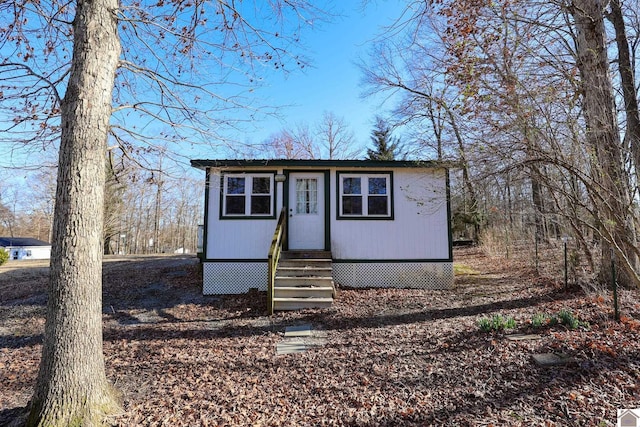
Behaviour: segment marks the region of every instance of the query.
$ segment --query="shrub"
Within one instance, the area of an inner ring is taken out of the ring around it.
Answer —
[[[4,249],[0,249],[0,265],[1,265],[8,261],[10,256],[8,252],[5,250]]]

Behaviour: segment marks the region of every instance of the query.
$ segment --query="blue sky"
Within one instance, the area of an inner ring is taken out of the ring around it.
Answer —
[[[359,58],[366,59],[372,41],[383,32],[383,27],[392,24],[403,11],[403,3],[394,0],[370,2],[363,7],[360,2],[349,2],[347,6],[341,5],[342,9],[335,12],[342,14],[331,22],[323,23],[317,28],[304,34],[305,55],[309,58],[311,65],[303,70],[295,70],[287,74],[271,72],[263,87],[258,89],[253,93],[273,105],[288,105],[279,111],[280,119],[271,117],[255,124],[256,130],[239,136],[240,140],[255,143],[261,142],[282,128],[292,128],[299,124],[307,124],[311,126],[320,121],[324,111],[331,112],[344,119],[354,133],[356,141],[365,148],[368,144],[376,113],[385,116],[386,111],[394,106],[390,101],[381,107],[382,97],[362,99],[361,72],[355,63]]]

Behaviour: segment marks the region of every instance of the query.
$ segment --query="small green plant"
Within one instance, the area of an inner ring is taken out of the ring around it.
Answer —
[[[580,327],[587,328],[589,327],[588,322],[580,321],[570,310],[563,309],[556,314],[550,316],[546,314],[540,313],[534,315],[531,320],[531,326],[535,328],[540,328],[546,326],[554,326],[560,324],[572,330]]]
[[[6,250],[2,249],[0,249],[0,266],[9,260],[9,254]]]
[[[537,328],[539,328],[545,326],[549,323],[549,316],[545,314],[541,313],[537,313],[532,317],[531,322],[532,327]]]
[[[488,318],[482,318],[478,320],[478,325],[481,331],[486,332],[490,332],[492,329],[492,323],[490,319]]]
[[[579,322],[577,318],[569,311],[565,309],[562,309],[558,314],[559,322],[571,329],[575,329],[579,326]]]
[[[563,308],[558,314],[559,323],[564,325],[570,329],[576,329],[580,327],[586,328],[590,327],[588,322],[581,321],[576,317],[569,311]]]
[[[500,331],[506,329],[516,329],[516,324],[515,320],[511,317],[504,317],[498,313],[491,318],[482,318],[478,320],[478,325],[481,331],[486,332],[496,331]]]

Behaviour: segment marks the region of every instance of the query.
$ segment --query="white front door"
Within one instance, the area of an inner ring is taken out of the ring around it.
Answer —
[[[325,243],[325,219],[324,174],[311,172],[307,173],[296,173],[289,174],[289,192],[288,245],[290,250],[311,249],[324,249]]]

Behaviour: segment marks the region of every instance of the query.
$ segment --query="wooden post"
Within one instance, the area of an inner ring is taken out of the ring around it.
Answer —
[[[613,248],[611,250],[611,272],[613,284],[613,291],[614,313],[614,317],[617,322],[620,322],[620,317],[618,299],[618,295],[617,282],[615,264],[615,254]]]

